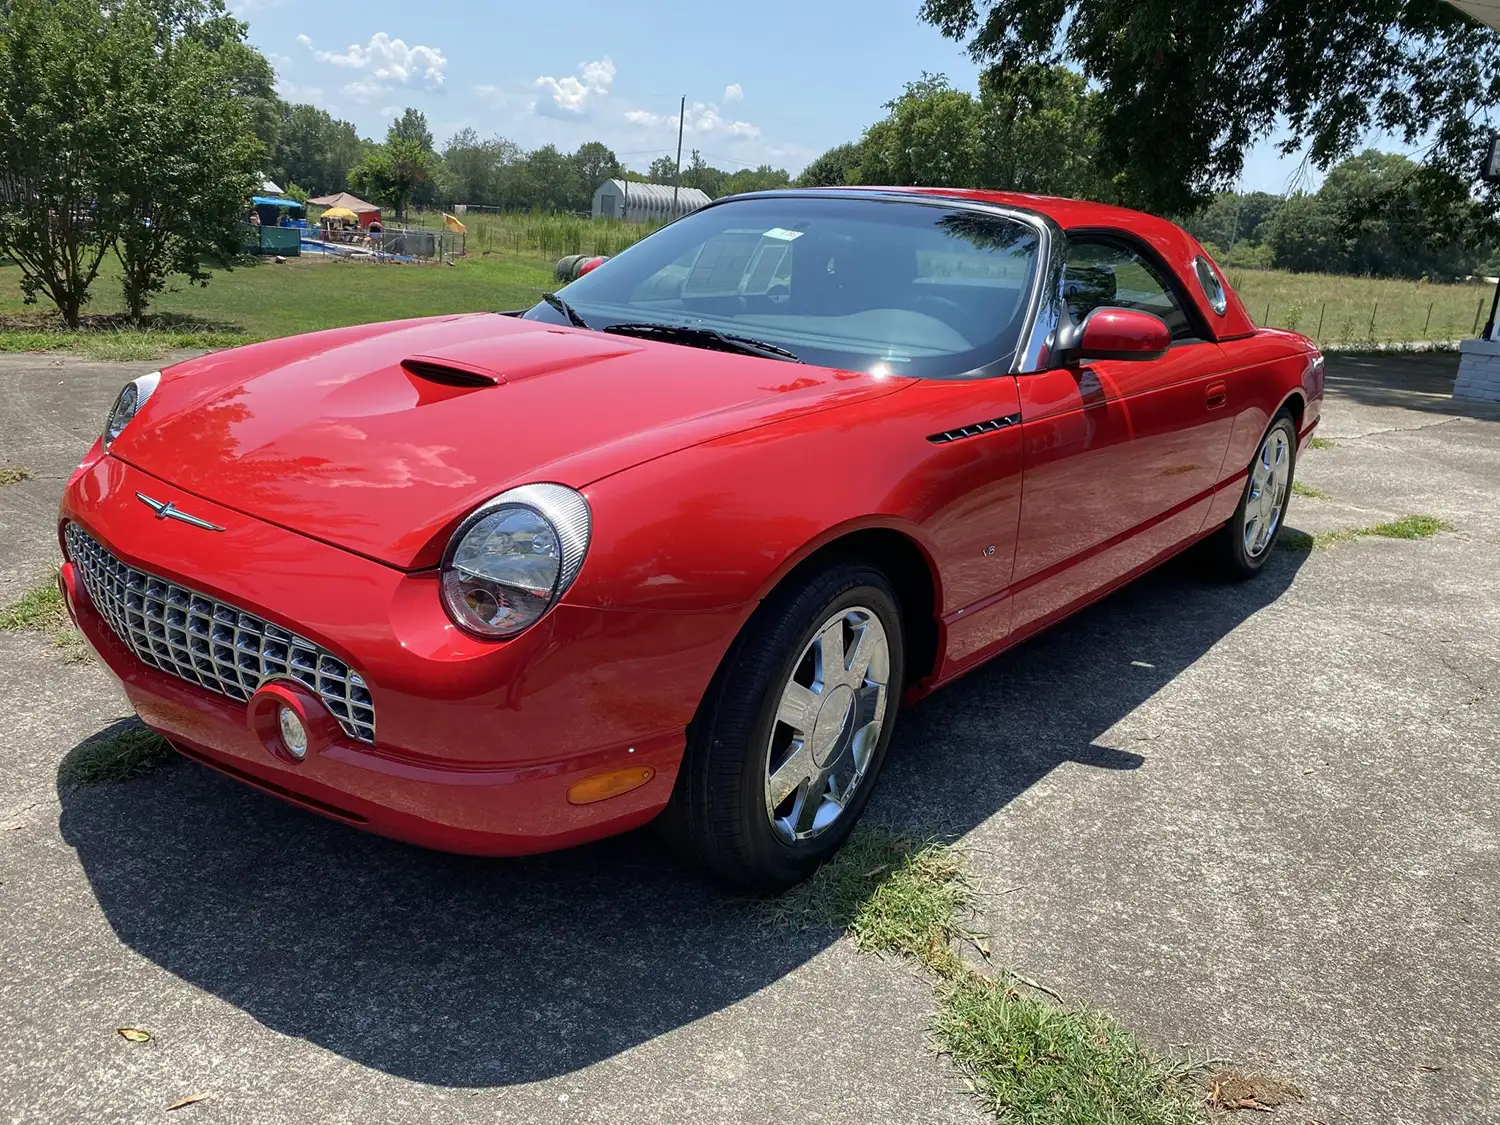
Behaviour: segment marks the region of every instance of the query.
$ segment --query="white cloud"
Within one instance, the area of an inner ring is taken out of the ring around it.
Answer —
[[[545,91],[556,109],[572,115],[582,115],[594,99],[607,97],[617,72],[612,60],[607,56],[603,59],[579,64],[577,75],[570,75],[559,78],[544,76],[537,78],[533,84],[535,88]]]
[[[274,86],[276,92],[284,101],[315,104],[322,104],[324,97],[324,91],[321,87],[301,85],[285,79],[278,77]]]
[[[726,103],[743,101],[744,97],[744,92],[742,86],[737,83],[726,85],[724,92],[723,99]]]
[[[439,48],[422,45],[411,46],[385,32],[376,32],[365,45],[352,44],[343,52],[332,52],[314,49],[314,57],[319,61],[343,68],[358,70],[367,74],[345,88],[357,96],[366,96],[395,85],[408,85],[417,80],[430,88],[442,86],[448,61]],[[305,34],[299,34],[298,43],[313,50],[312,40]]]
[[[714,103],[698,102],[686,108],[683,123],[685,132],[707,136],[714,135],[731,138],[752,139],[761,136],[761,129],[752,123],[725,117]],[[658,114],[642,110],[633,110],[625,113],[626,120],[637,126],[655,128],[666,126],[676,127],[679,118],[674,114]]]

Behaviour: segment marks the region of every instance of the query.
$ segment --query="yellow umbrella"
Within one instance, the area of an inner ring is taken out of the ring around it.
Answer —
[[[446,228],[450,231],[456,233],[466,233],[466,228],[465,224],[452,214],[444,213],[443,216]]]
[[[333,207],[323,212],[319,219],[332,219],[357,221],[358,217],[354,212],[346,208],[340,207]]]

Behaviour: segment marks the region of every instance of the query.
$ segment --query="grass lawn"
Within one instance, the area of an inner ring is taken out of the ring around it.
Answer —
[[[152,304],[159,320],[153,332],[122,331],[112,319],[122,312],[117,272],[109,262],[93,288],[93,299],[85,309],[103,331],[61,334],[44,306],[23,306],[17,267],[0,265],[0,350],[82,350],[108,358],[153,358],[172,347],[220,347],[247,341],[380,320],[470,311],[498,310],[529,306],[552,284],[552,262],[536,254],[496,253],[470,256],[453,266],[350,262],[309,257],[290,259],[281,264],[266,260],[216,273],[207,288],[182,284]]]
[[[1226,272],[1257,325],[1291,329],[1308,335],[1325,345],[1387,344],[1426,341],[1453,341],[1473,336],[1486,318],[1495,289],[1487,284],[1438,284],[1400,280],[1229,268]]]

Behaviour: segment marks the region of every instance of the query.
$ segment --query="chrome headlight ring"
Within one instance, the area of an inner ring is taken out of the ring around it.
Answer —
[[[443,555],[440,586],[444,608],[458,627],[479,638],[496,640],[514,637],[535,623],[559,600],[577,577],[588,549],[591,532],[591,513],[586,499],[574,489],[555,483],[536,483],[510,489],[475,510],[457,527]]]
[[[117,397],[107,417],[102,436],[103,445],[106,450],[120,435],[152,395],[159,383],[162,374],[158,371],[140,377],[126,384]]]

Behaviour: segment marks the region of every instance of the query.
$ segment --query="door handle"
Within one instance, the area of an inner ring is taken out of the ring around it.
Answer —
[[[1227,388],[1225,383],[1213,383],[1206,388],[1206,404],[1209,409],[1217,409],[1223,407],[1227,402]]]

